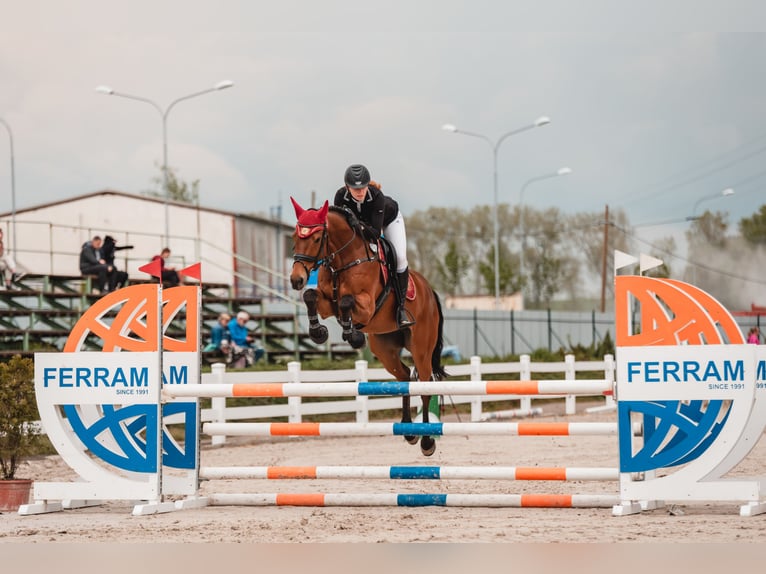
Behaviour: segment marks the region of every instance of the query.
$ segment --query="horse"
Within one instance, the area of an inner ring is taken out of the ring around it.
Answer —
[[[323,319],[334,316],[343,329],[343,338],[354,348],[363,348],[367,334],[371,352],[380,360],[386,370],[399,381],[444,379],[447,375],[441,363],[443,343],[443,315],[439,297],[421,274],[411,270],[406,305],[406,311],[416,323],[400,330],[395,317],[396,299],[390,295],[391,284],[382,279],[383,244],[370,242],[368,230],[349,210],[325,204],[319,209],[304,209],[291,197],[298,223],[293,234],[294,247],[293,264],[290,276],[291,286],[296,290],[304,289],[313,270],[317,269],[317,287],[305,289],[303,297],[308,313],[310,338],[317,344],[324,343],[328,337],[327,327],[319,323],[318,314]],[[423,455],[430,456],[436,451],[436,444],[432,436],[421,436],[420,447]],[[409,394],[402,397],[402,423],[412,423]],[[413,374],[401,359],[402,348],[410,351],[415,370]],[[429,396],[422,396],[422,422],[429,423]],[[418,436],[405,435],[405,440],[413,445],[418,443]],[[396,260],[392,251],[387,261]]]

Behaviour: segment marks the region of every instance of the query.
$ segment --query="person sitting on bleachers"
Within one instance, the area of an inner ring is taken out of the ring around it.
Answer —
[[[16,265],[13,259],[5,249],[3,239],[3,231],[0,227],[0,276],[2,274],[3,284],[7,290],[11,290],[13,281],[19,278],[16,268]]]
[[[180,285],[180,278],[174,266],[165,266],[165,260],[170,256],[171,250],[167,247],[162,249],[160,254],[152,257],[152,261],[159,261],[161,266],[161,278],[163,287],[174,287]]]
[[[227,363],[230,359],[231,347],[230,343],[231,339],[228,327],[231,316],[227,313],[220,313],[216,323],[211,329],[211,337],[210,342],[202,351],[206,353],[213,353],[227,357]]]
[[[104,295],[107,291],[107,281],[111,282],[114,269],[114,267],[107,264],[101,253],[103,242],[100,236],[94,236],[92,240],[84,243],[81,249],[79,264],[80,272],[84,275],[94,275],[98,278],[96,288],[100,294]]]
[[[248,366],[252,365],[264,355],[264,349],[255,346],[254,339],[249,333],[246,325],[251,316],[245,311],[239,311],[236,316],[229,321],[228,326],[228,330],[231,338],[232,356],[232,363],[236,364],[240,358],[244,358],[244,362]]]
[[[111,235],[105,235],[101,249],[101,255],[107,265],[112,267],[113,271],[109,278],[109,291],[113,291],[120,288],[124,287],[128,279],[128,272],[118,270],[115,264],[115,252],[121,250],[128,249],[132,249],[133,245],[117,246],[117,242]]]

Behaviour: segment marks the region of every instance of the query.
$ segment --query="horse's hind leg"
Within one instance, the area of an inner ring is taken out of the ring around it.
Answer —
[[[318,293],[316,289],[306,289],[303,295],[303,299],[306,305],[309,322],[309,336],[314,343],[321,344],[327,341],[328,337],[328,330],[326,326],[320,324],[318,318],[317,309]]]
[[[391,333],[372,335],[369,338],[370,349],[375,356],[380,360],[386,370],[394,376],[397,381],[410,381],[412,377],[409,368],[401,361],[400,352],[403,347],[403,336],[401,331]],[[412,423],[410,395],[404,395],[402,398],[402,414],[401,423]],[[404,438],[409,444],[417,444],[419,440],[419,436],[409,435],[405,435]]]
[[[421,451],[424,456],[429,456],[433,455],[436,449],[436,442],[432,436],[424,435],[421,439]],[[423,405],[422,406],[422,420],[424,424],[429,423],[430,405],[431,395],[425,395],[421,397]]]

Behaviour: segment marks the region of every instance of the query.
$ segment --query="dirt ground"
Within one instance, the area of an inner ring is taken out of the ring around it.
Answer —
[[[699,504],[667,507],[633,516],[611,517],[611,509],[542,509],[430,507],[422,508],[394,507],[211,507],[143,517],[131,516],[131,503],[111,503],[101,506],[27,517],[8,512],[0,516],[0,542],[246,542],[250,543],[341,542],[397,543],[401,542],[498,543],[529,542],[588,543],[639,542],[665,543],[756,542],[766,535],[766,515],[747,518],[738,516],[738,504]],[[269,465],[363,465],[520,466],[617,467],[617,437],[571,437],[455,436],[438,438],[436,454],[428,460],[399,437],[363,438],[259,439],[231,440],[222,448],[202,447],[202,466]],[[202,492],[358,492],[531,493],[617,493],[617,482],[544,482],[484,480],[422,481],[372,479],[368,480],[219,480],[202,482]],[[61,480],[74,478],[57,455],[32,460],[18,475],[39,480]],[[763,440],[732,475],[766,475],[766,445]],[[616,421],[616,414],[612,412],[566,417],[548,413],[536,418],[541,421]]]

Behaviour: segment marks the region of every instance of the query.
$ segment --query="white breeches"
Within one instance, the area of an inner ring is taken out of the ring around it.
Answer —
[[[15,273],[16,268],[15,263],[9,255],[5,254],[0,257],[0,272],[4,277],[7,270],[10,273]]]
[[[396,271],[400,273],[406,270],[408,266],[407,255],[407,243],[405,225],[404,220],[400,212],[399,212],[394,220],[388,226],[384,227],[383,232],[388,241],[393,245],[396,252],[397,258]]]

